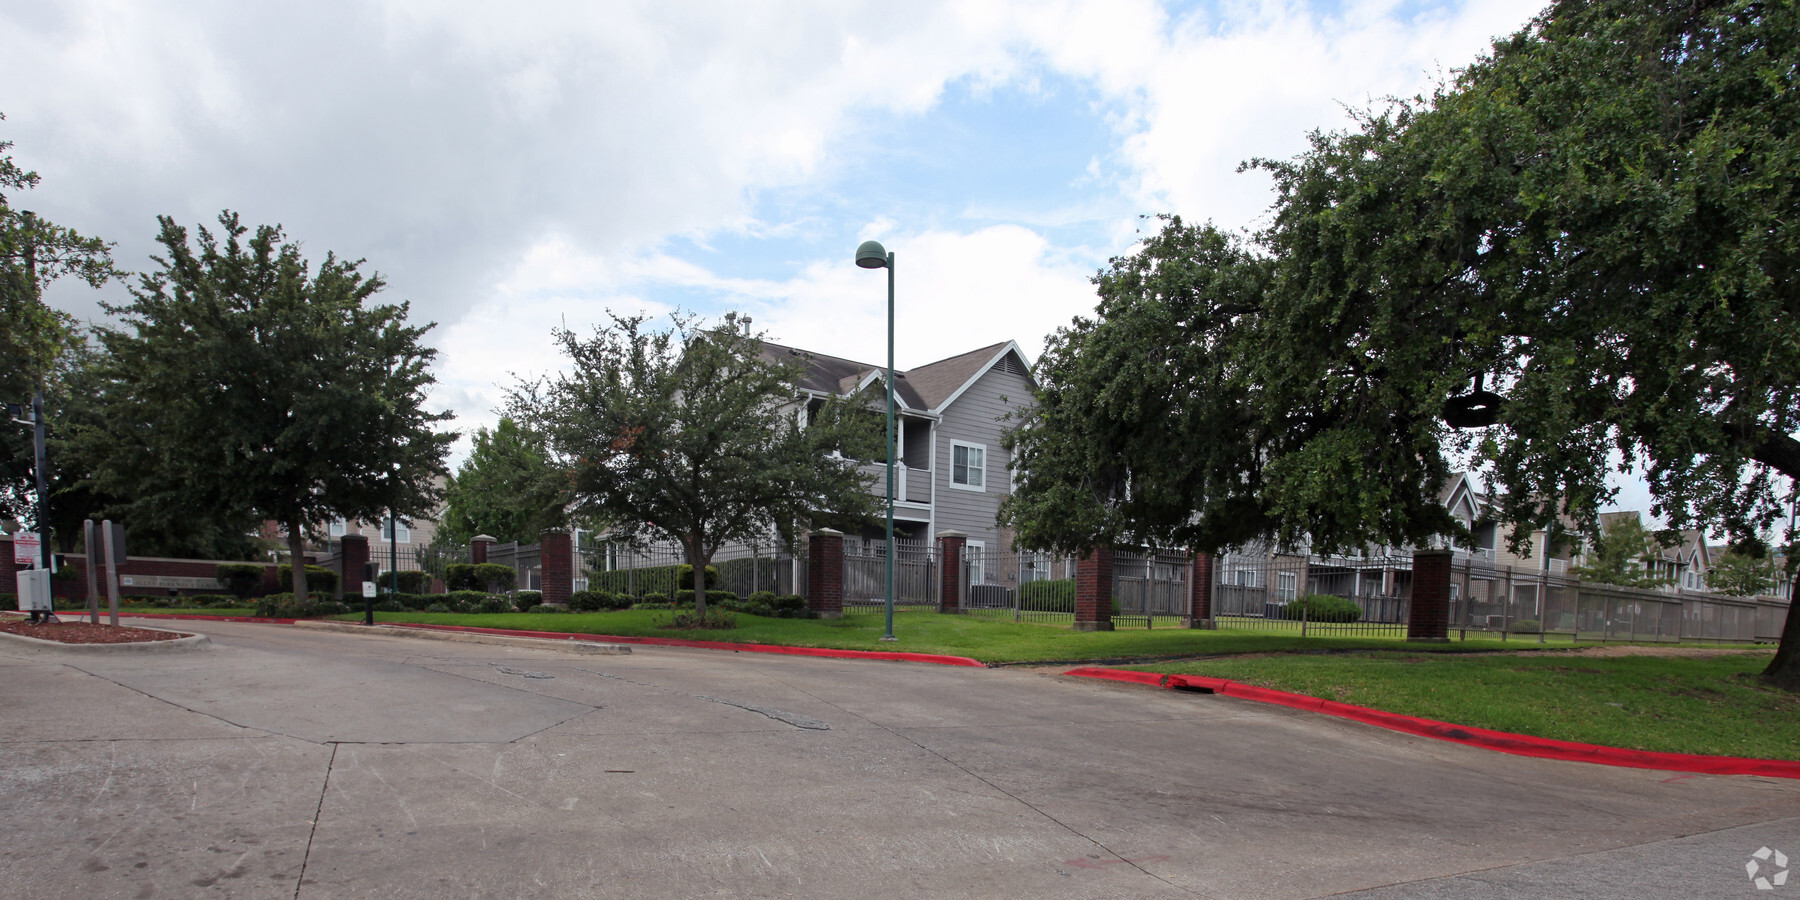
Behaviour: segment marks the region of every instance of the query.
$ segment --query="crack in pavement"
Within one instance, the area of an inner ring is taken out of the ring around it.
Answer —
[[[295,887],[294,897],[298,900],[304,881],[306,868],[310,858],[310,852],[317,830],[319,820],[322,816],[322,810],[328,789],[329,781],[338,747],[337,742],[332,742],[332,753],[328,762],[325,777],[322,782],[320,795],[306,846],[303,855],[302,863]]]

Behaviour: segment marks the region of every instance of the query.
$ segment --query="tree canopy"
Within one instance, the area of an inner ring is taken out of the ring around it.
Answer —
[[[1588,541],[1584,565],[1572,568],[1572,573],[1584,579],[1626,587],[1651,588],[1669,585],[1671,580],[1656,573],[1653,567],[1665,546],[1655,534],[1644,527],[1637,516],[1619,516],[1604,527],[1601,533]]]
[[[810,404],[796,386],[800,361],[766,358],[747,321],[729,313],[722,324],[708,328],[693,318],[675,317],[672,329],[651,329],[644,316],[615,317],[586,338],[563,329],[554,336],[573,366],[565,374],[516,386],[508,402],[509,414],[532,431],[543,434],[558,465],[567,469],[573,515],[609,523],[611,536],[628,542],[648,538],[680,544],[687,562],[700,572],[726,542],[796,541],[796,526],[830,517],[867,517],[877,504],[854,460],[879,454],[883,442],[860,399],[818,398]],[[705,615],[704,579],[694,579],[696,612]]]
[[[0,360],[0,402],[16,403],[27,400],[33,392],[52,388],[51,382],[70,368],[65,357],[83,344],[73,317],[43,304],[42,295],[46,285],[63,278],[74,278],[99,288],[120,275],[110,257],[111,244],[44,220],[28,210],[17,209],[20,192],[36,189],[41,180],[37,173],[20,167],[9,152],[14,143],[0,140]],[[29,496],[36,493],[33,478],[34,458],[29,430],[0,422],[0,514],[4,518],[36,518]]]
[[[535,542],[544,530],[567,525],[567,475],[553,463],[543,437],[520,427],[513,419],[504,416],[492,431],[480,426],[474,435],[472,453],[449,479],[445,491],[445,507],[439,530],[463,544],[476,535],[487,534],[503,542]]]
[[[285,526],[292,558],[301,560],[307,535],[325,521],[429,513],[435,506],[445,453],[455,435],[433,429],[450,414],[429,412],[425,405],[435,351],[421,342],[430,327],[407,324],[408,306],[372,303],[384,281],[359,272],[361,264],[328,254],[315,271],[276,225],[250,229],[226,211],[217,236],[201,226],[195,240],[169,217],[161,218],[159,269],[141,276],[128,305],[108,308],[125,326],[96,328],[103,353],[96,362],[101,413],[73,436],[91,463],[90,483],[99,492],[128,499],[118,513],[134,529],[168,534],[201,529],[242,535],[267,518]],[[293,565],[294,592],[305,593],[305,566]]]
[[[1037,542],[1073,546],[1123,537],[1185,539],[1198,549],[1221,549],[1251,531],[1326,550],[1464,534],[1434,506],[1452,456],[1466,454],[1483,472],[1515,545],[1566,515],[1591,536],[1615,466],[1642,472],[1668,526],[1756,534],[1780,512],[1778,489],[1800,475],[1800,295],[1794,291],[1800,236],[1800,5],[1742,0],[1560,1],[1431,94],[1360,115],[1350,130],[1312,134],[1310,150],[1292,160],[1250,162],[1275,178],[1273,217],[1248,252],[1218,256],[1225,237],[1172,220],[1135,255],[1115,260],[1100,275],[1100,312],[1059,332],[1045,358],[1039,409],[1014,436],[1028,471],[1007,514]],[[1123,470],[1091,491],[1092,470],[1058,463],[1055,446],[1080,430],[1115,449]],[[1455,433],[1442,418],[1451,397],[1473,397],[1476,383],[1503,398],[1493,426]],[[1800,616],[1793,616],[1770,677],[1800,687]],[[1152,378],[1148,386],[1075,359],[1094,352],[1126,358],[1134,351],[1151,355],[1127,371]],[[1231,304],[1220,287],[1267,268],[1262,288]],[[1155,405],[1192,410],[1172,432]],[[1121,412],[1114,420],[1079,413],[1090,400]],[[1199,396],[1213,389],[1238,399],[1215,409]],[[1152,488],[1168,496],[1130,503]],[[1162,321],[1178,335],[1149,332]]]

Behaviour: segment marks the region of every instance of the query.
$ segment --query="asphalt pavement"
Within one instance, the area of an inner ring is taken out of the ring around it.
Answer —
[[[0,888],[6,897],[859,897],[1303,898],[1350,893],[1360,898],[1800,897],[1800,877],[1758,891],[1747,861],[1767,880],[1788,854],[1800,868],[1800,782],[1741,776],[1701,776],[1514,757],[1231,698],[1169,692],[1020,669],[979,669],[648,647],[620,656],[324,632],[263,624],[180,622],[211,637],[209,649],[181,654],[77,656],[0,652]]]

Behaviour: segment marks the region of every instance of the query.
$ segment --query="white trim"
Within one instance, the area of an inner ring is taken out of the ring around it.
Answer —
[[[960,387],[936,407],[932,411],[940,412],[952,404],[977,381],[984,375],[1009,352],[1018,354],[1022,365],[1026,360],[1016,341],[1008,341],[998,353],[979,369]],[[1027,374],[1026,379],[1034,389],[1037,385],[1034,378],[1029,374],[1030,366],[1026,365]]]
[[[948,485],[954,489],[980,493],[987,493],[988,450],[985,444],[971,442],[954,439],[949,439],[951,448]],[[954,479],[955,472],[954,451],[959,447],[980,451],[982,458],[982,463],[980,467],[982,483],[978,485],[964,484],[957,483]]]
[[[971,585],[985,583],[985,540],[968,539],[965,545],[965,559],[970,562],[968,579]],[[968,553],[969,549],[976,552]]]

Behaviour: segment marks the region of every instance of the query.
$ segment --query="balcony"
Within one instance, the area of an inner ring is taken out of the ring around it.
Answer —
[[[895,469],[896,483],[895,501],[930,506],[932,474],[930,469],[916,469],[896,463]],[[872,492],[881,497],[886,497],[884,485],[886,470],[885,463],[861,465],[860,471],[873,479]]]

